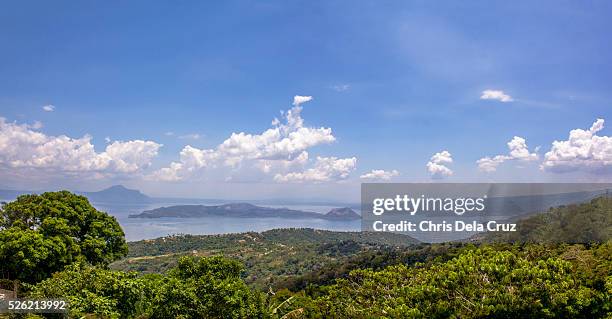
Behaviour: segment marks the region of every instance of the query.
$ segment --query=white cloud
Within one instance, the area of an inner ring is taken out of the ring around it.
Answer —
[[[53,112],[55,110],[55,106],[50,104],[48,105],[46,105],[42,106],[42,109],[47,112]]]
[[[453,171],[445,165],[452,163],[453,161],[451,153],[445,150],[446,151],[439,152],[434,154],[426,165],[428,171],[431,175],[431,177],[435,179],[439,179],[453,175]]]
[[[297,163],[304,166],[308,159],[307,149],[318,145],[332,143],[335,139],[330,128],[318,128],[305,126],[301,116],[302,108],[301,104],[313,98],[296,96],[293,103],[295,106],[283,114],[282,120],[273,120],[273,127],[266,130],[259,134],[249,134],[244,132],[234,133],[214,149],[199,149],[187,145],[181,152],[179,161],[157,171],[152,174],[152,179],[165,180],[179,180],[189,178],[207,168],[211,169],[225,167],[237,170],[243,166],[250,164],[261,172],[272,174],[279,174],[296,167]]]
[[[530,153],[525,139],[521,137],[514,136],[512,140],[507,143],[507,145],[510,151],[509,155],[513,159],[521,160],[526,161],[531,161],[539,159],[537,153]]]
[[[294,158],[290,160],[258,160],[255,166],[265,173],[270,173],[274,171],[278,171],[299,170],[303,169],[308,163],[309,159],[309,155],[307,151],[304,151]]]
[[[179,181],[184,178],[179,174],[183,171],[183,163],[173,162],[168,166],[170,167],[165,167],[158,170],[152,174],[147,177],[154,180],[165,181]]]
[[[373,170],[369,172],[360,176],[361,179],[382,180],[389,180],[393,177],[399,176],[399,172],[396,170],[387,171],[383,170]]]
[[[39,121],[35,121],[30,127],[34,129],[38,129],[37,130],[42,128],[43,127],[43,123]]]
[[[604,128],[604,119],[597,119],[588,130],[576,129],[570,131],[568,140],[562,141],[553,141],[551,150],[544,155],[544,160],[541,165],[541,169],[553,172],[566,172],[580,170],[591,172],[608,172],[612,170],[612,137],[608,136],[599,136],[595,134]]]
[[[488,100],[497,100],[501,102],[512,102],[513,98],[509,95],[505,93],[501,90],[484,90],[481,95],[479,99]]]
[[[493,157],[488,156],[480,159],[476,162],[480,171],[487,172],[492,172],[496,171],[497,167],[504,162],[510,160],[517,160],[526,162],[538,160],[539,157],[537,153],[530,153],[528,147],[524,138],[518,136],[514,136],[512,140],[507,143],[509,150],[509,155],[497,155]]]
[[[38,126],[12,123],[7,122],[4,118],[0,118],[0,165],[15,169],[42,169],[60,172],[90,172],[111,174],[116,173],[134,173],[148,167],[162,145],[154,142],[138,140],[125,142],[117,141],[107,146],[104,152],[98,153],[91,142],[91,136],[87,135],[81,138],[71,138],[65,135],[55,136],[48,136],[40,132],[34,131]]]
[[[278,182],[325,182],[346,179],[350,173],[355,169],[357,159],[355,157],[349,158],[339,159],[335,157],[317,157],[317,159],[314,167],[301,172],[293,172],[286,174],[276,174],[273,179]]]
[[[484,172],[492,172],[496,171],[497,167],[505,161],[513,158],[503,155],[497,155],[497,156],[490,158],[492,157],[485,157],[478,160],[477,159],[478,169]]]
[[[333,85],[331,88],[336,91],[339,92],[344,92],[349,90],[350,89],[350,85],[348,84],[336,84],[338,85]]]
[[[304,103],[307,102],[311,101],[313,99],[312,96],[302,96],[296,95],[294,97],[292,105],[297,106],[299,106]]]
[[[432,156],[431,159],[432,162],[440,164],[441,163],[451,163],[453,162],[452,155],[447,151],[443,151],[438,153],[437,153]]]
[[[108,136],[104,138],[104,139],[106,143],[110,143],[111,142],[111,138]]]
[[[166,136],[174,136],[175,133],[170,131],[166,132],[163,134]]]
[[[105,150],[101,155],[110,157],[111,166],[110,167],[112,170],[124,173],[131,173],[139,171],[149,166],[153,158],[157,156],[159,148],[163,145],[151,141],[135,140],[130,141],[116,141],[107,146]]]

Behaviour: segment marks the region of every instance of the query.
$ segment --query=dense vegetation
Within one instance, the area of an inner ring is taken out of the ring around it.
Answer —
[[[181,235],[134,242],[129,243],[129,250],[128,257],[147,256],[153,256],[182,251],[201,250],[223,250],[239,244],[253,246],[282,243],[288,245],[315,244],[315,245],[349,240],[361,243],[391,246],[405,246],[418,242],[404,235],[391,233],[345,232],[336,232],[323,230],[305,229],[290,229],[276,229],[259,233],[251,232],[236,234],[210,235]]]
[[[153,274],[140,276],[135,272],[114,271],[83,265],[74,265],[33,286],[30,291],[30,296],[65,297],[71,304],[71,314],[76,318],[88,313],[118,318],[280,318],[430,318],[524,318],[528,317],[575,318],[604,318],[612,315],[612,242],[594,245],[515,245],[479,247],[469,245],[455,249],[456,256],[450,259],[434,258],[424,263],[405,264],[401,263],[378,270],[368,269],[357,269],[330,284],[310,286],[300,291],[277,290],[266,292],[248,287],[241,278],[242,265],[234,260],[218,257],[182,257],[176,266],[165,275]]]
[[[446,318],[450,317],[471,318],[542,318],[546,317],[561,318],[599,318],[612,315],[612,290],[611,261],[612,245],[606,244],[585,250],[578,247],[570,247],[591,258],[605,275],[601,277],[586,268],[582,268],[559,256],[529,256],[530,246],[520,248],[517,252],[509,250],[497,250],[490,247],[467,249],[451,260],[424,266],[419,264],[412,266],[401,264],[378,271],[367,269],[352,271],[347,279],[339,279],[336,284],[325,286],[318,296],[303,294],[292,307],[310,318],[370,318],[377,317],[400,318]]]
[[[581,244],[560,243],[557,239],[543,245],[519,240],[514,243],[465,243],[419,244],[404,236],[330,232],[300,229],[213,236],[176,236],[131,243],[129,257],[115,263],[112,270],[99,263],[81,258],[44,279],[23,286],[29,297],[63,297],[69,300],[71,317],[132,318],[529,318],[612,318],[612,242],[604,229],[610,228],[610,198],[600,198],[588,203],[557,208],[549,212],[553,217],[532,216],[530,236],[558,239],[558,229],[534,222],[542,218],[560,219],[563,234],[574,236],[573,230],[601,236]],[[589,210],[594,222],[584,222],[597,228],[592,231],[572,224],[589,217]],[[119,269],[143,269],[139,272]],[[255,276],[264,276],[267,280],[258,280]]]
[[[602,242],[612,238],[612,197],[604,196],[592,200],[588,203],[568,205],[552,208],[545,214],[539,214],[526,218],[522,219],[517,222],[517,232],[497,233],[487,233],[482,240],[489,242],[495,241],[500,242],[520,242],[543,243],[579,243]]]
[[[164,276],[158,275],[139,276],[134,272],[113,271],[79,264],[75,264],[32,287],[30,297],[65,297],[70,305],[70,316],[79,317],[89,314],[94,314],[108,318],[132,318],[138,316],[153,318],[249,318],[262,317],[266,315],[264,294],[250,290],[240,277],[243,267],[239,262],[221,257],[201,258],[184,257],[179,260],[178,265]]]
[[[238,260],[246,266],[244,280],[255,287],[264,289],[299,275],[317,270],[332,262],[344,260],[358,253],[413,245],[416,241],[404,235],[389,233],[336,232],[308,229],[284,229],[257,233],[253,232],[237,234],[194,236],[193,235],[173,236],[129,243],[129,257],[110,265],[113,269],[146,273],[159,273],[175,267],[180,256],[213,256],[220,255]]]
[[[272,287],[275,289],[287,289],[294,292],[306,289],[312,290],[319,286],[331,284],[337,279],[342,278],[346,278],[352,270],[363,269],[381,270],[389,266],[401,264],[408,265],[414,265],[418,263],[422,263],[441,262],[449,260],[456,256],[467,245],[460,243],[445,243],[441,244],[422,244],[403,247],[381,247],[377,249],[372,249],[364,251],[324,264],[322,267],[293,276],[288,276],[279,280],[275,281]]]
[[[0,208],[0,273],[4,278],[21,280],[27,282],[36,282],[49,276],[54,272],[62,270],[65,266],[78,261],[84,261],[94,265],[105,265],[126,255],[128,250],[123,231],[115,218],[94,208],[85,197],[75,195],[66,191],[44,193],[40,195],[23,195],[18,197],[16,201],[4,204]]]

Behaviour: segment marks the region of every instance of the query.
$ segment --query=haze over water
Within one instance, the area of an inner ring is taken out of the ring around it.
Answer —
[[[234,233],[253,231],[259,232],[279,228],[310,228],[339,231],[358,231],[362,228],[360,220],[342,221],[335,221],[320,219],[259,218],[232,218],[226,217],[182,218],[129,218],[129,214],[136,214],[146,210],[167,206],[178,205],[182,203],[169,202],[165,203],[137,204],[91,203],[98,209],[116,217],[124,231],[128,241],[157,238],[175,234],[187,234],[200,235]],[[261,205],[268,207],[284,207],[297,210],[316,212],[323,214],[336,207],[326,206],[291,205]],[[203,205],[218,205],[224,203],[218,202],[202,202]]]

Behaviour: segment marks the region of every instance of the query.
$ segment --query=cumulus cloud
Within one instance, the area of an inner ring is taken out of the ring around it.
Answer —
[[[434,154],[426,165],[428,171],[431,175],[431,177],[435,179],[439,179],[453,175],[453,171],[445,165],[452,163],[453,161],[451,153],[445,150],[446,151],[439,152]]]
[[[265,173],[269,173],[279,171],[290,171],[301,170],[308,164],[309,160],[309,155],[307,151],[304,151],[294,158],[289,160],[257,160],[255,166],[261,171]]]
[[[184,179],[194,172],[205,167],[214,160],[216,156],[213,150],[202,150],[188,145],[182,149],[179,155],[180,161],[178,162],[173,162],[167,167],[162,168],[154,172],[150,177],[154,179],[165,181],[176,181]]]
[[[297,106],[299,106],[304,103],[307,102],[311,101],[313,99],[312,96],[302,96],[296,95],[294,97],[292,105]]]
[[[56,136],[49,136],[36,130],[36,125],[19,124],[7,122],[5,118],[0,118],[0,165],[14,169],[42,169],[60,172],[90,172],[106,174],[129,173],[134,173],[148,167],[162,145],[151,141],[134,140],[125,142],[119,141],[114,142],[107,146],[104,152],[97,153],[91,141],[91,136],[87,135],[80,138],[72,138],[64,135]]]
[[[230,162],[243,159],[289,159],[309,148],[321,144],[330,143],[336,141],[330,128],[320,128],[304,127],[302,118],[300,114],[302,110],[301,106],[296,106],[287,112],[285,117],[286,123],[267,130],[260,134],[234,133],[221,144],[217,148],[218,153]]]
[[[479,170],[486,172],[492,172],[496,171],[497,167],[504,162],[510,160],[529,161],[533,161],[538,160],[539,156],[536,152],[531,153],[528,148],[528,147],[524,138],[518,136],[514,136],[512,140],[507,143],[509,150],[509,155],[497,155],[493,157],[485,157],[478,160],[477,163]]]
[[[488,100],[497,100],[501,102],[512,102],[513,98],[509,95],[505,93],[501,90],[484,90],[481,95],[479,99]]]
[[[42,106],[42,109],[47,112],[53,112],[55,110],[55,106],[50,104],[48,105],[46,105]]]
[[[588,130],[578,129],[571,130],[568,139],[563,141],[553,141],[551,150],[544,155],[544,160],[541,165],[541,169],[552,172],[565,172],[581,170],[592,172],[610,172],[612,169],[612,137],[606,136],[599,136],[595,134],[604,128],[604,119],[597,119]]]
[[[301,172],[293,172],[285,174],[276,174],[274,180],[278,182],[325,182],[346,179],[355,168],[357,159],[355,157],[349,158],[339,159],[335,157],[317,157],[314,167]]]
[[[163,145],[151,141],[134,140],[130,141],[115,141],[106,147],[105,151],[98,156],[108,156],[110,159],[110,164],[109,168],[115,171],[126,173],[131,173],[139,171],[149,166],[153,158],[157,156],[159,148]]]
[[[509,154],[510,158],[519,160],[528,161],[538,160],[538,155],[534,152],[535,153],[530,153],[525,139],[521,137],[514,136],[512,140],[507,143],[507,145],[510,151]]]
[[[478,160],[477,161],[478,169],[484,172],[492,172],[496,171],[497,167],[498,166],[507,160],[513,159],[509,156],[503,155],[496,155],[498,156],[490,157],[485,157]]]
[[[393,177],[399,176],[399,172],[396,170],[387,171],[383,170],[371,170],[371,171],[360,176],[361,179],[378,180],[389,180]]]
[[[301,104],[310,101],[312,97],[295,96],[292,108],[283,114],[282,121],[277,119],[272,123],[273,127],[266,130],[259,134],[249,134],[244,132],[234,133],[215,148],[211,149],[199,149],[188,145],[181,151],[179,160],[151,174],[152,179],[175,181],[189,178],[206,169],[225,167],[237,170],[243,165],[250,164],[262,172],[272,174],[280,174],[278,181],[298,179],[298,175],[290,175],[285,178],[281,177],[289,170],[307,165],[308,159],[307,149],[318,145],[332,143],[335,139],[330,128],[322,127],[318,128],[305,126],[301,113],[303,109]],[[293,172],[297,174],[304,174],[303,181],[318,180],[314,176],[327,176],[331,179],[344,174],[316,174],[324,168],[325,158],[318,158],[312,171]]]

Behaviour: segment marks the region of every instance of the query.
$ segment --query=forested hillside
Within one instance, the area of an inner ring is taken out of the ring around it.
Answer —
[[[612,314],[612,242],[594,245],[548,245],[466,246],[453,251],[453,257],[440,256],[424,262],[411,264],[399,263],[376,270],[367,268],[355,269],[346,276],[324,285],[311,284],[302,290],[271,289],[263,290],[248,287],[239,275],[245,270],[239,262],[221,257],[182,257],[175,268],[168,271],[166,275],[152,274],[140,276],[135,272],[112,271],[81,265],[75,265],[32,287],[30,296],[61,297],[68,298],[72,306],[71,311],[75,317],[90,313],[103,314],[107,317],[136,318],[382,318],[609,318]]]
[[[539,243],[579,243],[602,242],[612,239],[612,197],[602,196],[585,203],[550,208],[549,212],[538,214],[517,221],[517,232],[495,233],[488,233],[482,236],[475,237],[486,242],[516,242]]]
[[[172,236],[129,243],[129,257],[110,265],[113,269],[146,273],[164,272],[175,266],[180,256],[212,256],[219,255],[239,260],[247,267],[243,277],[246,282],[260,288],[267,288],[292,277],[318,270],[330,263],[344,260],[351,256],[365,252],[406,247],[416,244],[416,240],[404,235],[389,233],[336,232],[310,229],[279,229],[258,233],[253,232],[240,234],[208,235],[197,236],[191,235]]]
[[[308,289],[304,292],[284,295],[282,299],[291,298],[285,311],[304,318],[450,318],[609,318],[612,314],[612,245],[608,243],[587,247],[578,245],[561,247],[536,245],[510,247],[503,249],[492,247],[468,248],[449,261],[410,265],[400,264],[377,271],[370,269],[353,270],[347,278],[339,279],[335,284]]]

